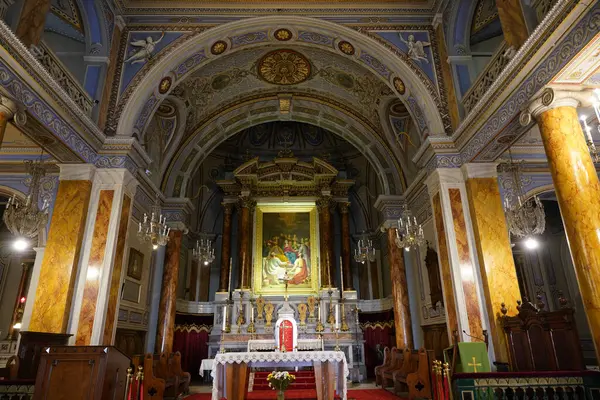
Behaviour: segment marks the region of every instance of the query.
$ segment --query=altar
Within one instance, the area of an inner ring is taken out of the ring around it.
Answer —
[[[229,400],[243,400],[246,392],[246,383],[250,368],[263,368],[292,369],[298,367],[313,367],[315,372],[317,395],[317,400],[330,400],[334,398],[334,390],[342,400],[347,399],[347,380],[349,371],[344,351],[304,351],[302,352],[254,352],[220,353],[215,357],[211,374],[213,378],[212,400],[219,400],[225,397]]]

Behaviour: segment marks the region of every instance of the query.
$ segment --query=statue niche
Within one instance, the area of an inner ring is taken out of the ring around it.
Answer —
[[[430,292],[431,303],[435,307],[439,301],[443,307],[444,302],[440,274],[438,258],[437,252],[429,246],[429,242],[427,242],[427,250],[425,259],[425,263],[428,273]]]

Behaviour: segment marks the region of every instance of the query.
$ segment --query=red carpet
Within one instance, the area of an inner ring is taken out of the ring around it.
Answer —
[[[402,399],[383,389],[360,389],[354,390],[350,389],[348,392],[348,400],[397,400]],[[286,399],[316,399],[316,391],[312,390],[296,390],[292,391],[286,391]],[[207,393],[205,394],[196,394],[186,397],[185,400],[211,400],[211,394]],[[270,391],[273,395],[272,399],[276,398],[276,391]],[[252,393],[249,393],[249,400]],[[312,397],[306,397],[310,395]]]

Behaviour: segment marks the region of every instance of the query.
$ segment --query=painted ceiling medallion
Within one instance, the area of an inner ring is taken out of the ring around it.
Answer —
[[[216,42],[211,46],[211,53],[214,55],[219,55],[226,51],[227,47],[227,43],[221,40]]]
[[[354,46],[350,43],[346,41],[341,41],[338,43],[338,47],[341,52],[347,55],[353,55],[355,54],[355,50]]]
[[[293,35],[291,31],[287,29],[278,29],[274,32],[274,36],[276,40],[281,41],[287,41],[291,39]]]
[[[280,85],[291,85],[300,83],[305,81],[309,78],[311,71],[311,65],[307,58],[301,54],[292,50],[277,50],[266,54],[258,63],[258,75],[267,82]]]
[[[393,80],[393,85],[400,95],[404,95],[406,91],[406,88],[404,83],[399,77],[395,77]]]
[[[171,87],[172,83],[172,79],[170,77],[166,77],[162,79],[159,84],[159,92],[160,94],[164,94],[168,92]]]

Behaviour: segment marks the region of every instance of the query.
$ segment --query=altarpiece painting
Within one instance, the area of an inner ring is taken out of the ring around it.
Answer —
[[[317,228],[317,213],[315,204],[303,205],[275,204],[276,205],[258,204],[256,209],[253,284],[255,293],[267,295],[279,295],[285,292],[285,281],[288,280],[288,294],[304,294],[317,292],[319,285],[318,247]]]

